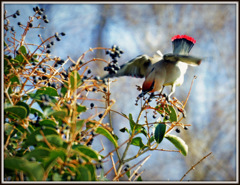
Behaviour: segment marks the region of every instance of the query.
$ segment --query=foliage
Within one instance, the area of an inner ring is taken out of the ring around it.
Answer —
[[[113,134],[112,123],[104,123],[103,119],[112,111],[111,107],[116,102],[110,98],[110,81],[103,81],[99,77],[91,75],[91,71],[88,67],[89,62],[103,62],[107,63],[105,70],[112,74],[116,73],[119,68],[117,60],[123,52],[116,46],[109,48],[91,48],[83,54],[75,61],[69,57],[65,60],[51,56],[50,48],[54,45],[54,40],[61,41],[61,37],[65,36],[64,32],[55,34],[44,40],[39,34],[40,45],[25,43],[25,37],[30,29],[40,29],[40,25],[33,27],[33,22],[37,19],[41,19],[46,25],[49,21],[44,14],[44,10],[38,7],[33,7],[34,14],[25,25],[21,23],[17,24],[24,30],[20,40],[16,40],[16,33],[10,23],[9,19],[19,16],[20,12],[7,16],[5,11],[4,20],[5,37],[4,46],[4,180],[11,181],[85,181],[108,180],[118,180],[125,175],[131,180],[135,174],[135,180],[142,180],[140,173],[131,170],[146,161],[148,157],[130,167],[127,163],[137,158],[148,151],[156,150],[165,137],[179,149],[173,152],[181,152],[184,156],[187,155],[187,146],[181,138],[168,134],[174,127],[186,127],[181,123],[184,106],[176,99],[167,101],[166,96],[161,94],[154,96],[144,97],[138,119],[134,121],[132,114],[126,115],[122,113],[116,112],[129,120],[129,130],[125,127],[119,131],[128,133],[129,137],[123,144],[118,144],[118,136]],[[100,94],[106,105],[102,114],[93,114],[90,109],[98,109],[92,103],[89,109],[83,104],[88,98],[89,94]],[[100,135],[106,137],[115,149],[104,156],[92,148],[92,143]],[[85,55],[96,50],[103,50],[112,58],[111,63],[98,57],[85,61]],[[157,121],[151,123],[146,119],[146,123],[139,123],[143,112],[148,110],[153,110],[155,119],[158,115]],[[105,173],[103,163],[116,152],[119,162],[112,161],[113,167]],[[131,145],[138,148],[137,154],[127,159],[126,155]],[[108,179],[107,176],[112,169],[116,170],[114,179]],[[120,155],[119,148],[125,146],[124,153]],[[152,99],[156,100],[156,106],[149,105]],[[30,46],[36,46],[35,50],[30,49]],[[96,172],[101,169],[100,175]]]

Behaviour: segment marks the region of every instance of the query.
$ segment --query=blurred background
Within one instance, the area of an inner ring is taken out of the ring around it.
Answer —
[[[181,129],[181,133],[171,132],[184,139],[189,148],[189,154],[185,157],[178,153],[158,151],[148,152],[128,164],[131,166],[151,153],[150,158],[141,169],[145,171],[142,176],[142,180],[161,181],[179,181],[189,168],[210,152],[213,154],[202,162],[184,178],[184,180],[197,181],[235,181],[237,168],[236,159],[238,150],[236,146],[238,129],[236,113],[236,79],[237,71],[236,44],[236,12],[238,8],[236,4],[159,4],[51,4],[28,4],[4,3],[4,10],[8,11],[7,15],[13,14],[20,9],[21,15],[15,19],[11,18],[10,22],[15,29],[17,33],[22,33],[17,24],[18,21],[25,25],[30,16],[34,14],[33,7],[38,6],[45,9],[45,13],[49,20],[49,24],[40,23],[47,28],[30,31],[25,42],[40,44],[40,39],[36,36],[40,34],[45,39],[57,32],[65,32],[66,36],[51,49],[51,54],[65,59],[69,56],[76,61],[88,48],[103,47],[109,48],[114,44],[118,45],[124,52],[119,61],[120,65],[143,53],[152,56],[158,49],[164,54],[172,51],[171,37],[178,34],[186,34],[195,38],[196,43],[189,54],[205,58],[199,67],[189,67],[183,85],[177,88],[174,97],[181,101],[185,101],[190,88],[192,80],[195,74],[197,78],[193,84],[189,100],[186,107],[187,117],[182,122],[193,125],[187,130]],[[135,107],[135,101],[138,93],[135,85],[142,85],[143,79],[136,79],[128,77],[121,77],[111,84],[111,98],[117,100],[112,109],[127,114],[132,113],[135,121],[140,110],[140,105]],[[127,139],[127,134],[119,132],[121,128],[128,127],[128,121],[117,114],[111,113],[115,133],[119,136],[119,145]],[[100,61],[92,63],[92,74],[101,76],[106,73],[103,69],[106,64]],[[95,51],[88,54],[86,59],[96,58],[103,58],[110,61],[110,57],[105,55],[105,51]],[[177,149],[168,141],[163,140],[159,147],[165,149]],[[101,138],[106,146],[106,150],[101,154],[106,154],[113,148],[110,142]],[[103,147],[95,140],[92,147],[98,151]],[[127,158],[135,154],[138,147],[132,146]],[[105,172],[111,167],[111,161],[106,167]],[[166,87],[164,92],[169,93],[171,88]],[[95,102],[95,106],[104,106],[99,102]],[[153,114],[148,114],[150,122]],[[89,107],[90,101],[84,103]],[[104,122],[109,122],[107,117]],[[21,38],[20,34],[16,37]],[[103,111],[99,109],[94,111]]]

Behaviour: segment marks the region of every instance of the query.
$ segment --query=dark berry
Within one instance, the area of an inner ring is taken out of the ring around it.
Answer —
[[[185,128],[183,129],[188,130],[188,127],[186,126],[183,127]]]
[[[126,127],[122,128],[121,127],[120,132],[125,132],[126,131]]]
[[[21,22],[16,23],[20,26],[21,24]]]
[[[36,6],[35,9],[37,11],[41,10],[40,9],[39,6]]]
[[[49,20],[48,19],[44,19],[45,24],[46,23],[49,23]]]
[[[110,53],[108,52],[110,51],[106,50],[106,55]]]
[[[58,67],[58,63],[56,63],[55,62],[54,67]]]
[[[33,11],[36,12],[36,8],[34,6]]]
[[[11,27],[11,31],[14,32],[15,31],[14,27]]]
[[[42,15],[44,13],[42,11],[38,11],[38,15]]]
[[[170,116],[165,116],[165,119],[168,120],[170,119]]]
[[[54,41],[51,41],[50,44],[53,45],[54,45]]]
[[[91,69],[90,68],[87,72],[89,75],[91,73]]]
[[[49,50],[47,50],[46,53],[51,53],[51,51]]]
[[[92,109],[94,107],[94,103],[91,103],[90,106]]]
[[[107,92],[107,90],[104,86],[103,91],[106,92]]]
[[[100,80],[100,77],[99,76],[95,76],[94,79],[98,81]]]
[[[48,48],[51,48],[51,45],[49,44],[48,43],[46,47]]]
[[[33,27],[33,24],[31,23],[29,23],[29,27]]]
[[[94,88],[93,87],[92,92],[95,92],[96,90],[96,88]]]
[[[153,115],[153,118],[156,119],[156,115]]]
[[[46,10],[43,8],[41,8],[40,11],[42,11],[42,12]]]
[[[103,114],[99,114],[98,117],[101,118],[102,118]]]
[[[47,19],[47,15],[43,15],[42,17],[43,19]]]
[[[17,18],[17,15],[15,14],[13,14],[13,18]]]
[[[60,37],[56,37],[57,42],[58,41],[61,41],[61,38]]]
[[[79,63],[81,66],[83,63],[83,61],[81,59]]]
[[[180,133],[180,129],[178,127],[175,131],[178,133]]]
[[[60,35],[65,36],[66,35],[65,32],[61,32]]]

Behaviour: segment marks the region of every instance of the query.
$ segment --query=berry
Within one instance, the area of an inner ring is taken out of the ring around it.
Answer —
[[[48,19],[44,19],[45,24],[46,23],[49,23],[49,20]]]
[[[42,11],[42,12],[46,10],[43,8],[41,8],[40,11]]]
[[[20,11],[18,9],[15,14],[19,16],[20,15]]]
[[[20,26],[21,24],[22,26],[21,22],[16,23]]]
[[[107,90],[104,86],[103,91],[106,92],[107,92]]]
[[[89,75],[91,73],[91,69],[90,68],[87,72]]]
[[[81,59],[79,63],[81,66],[83,63],[83,61]]]
[[[90,106],[92,109],[94,107],[94,103],[91,103]]]
[[[29,23],[29,27],[33,27],[33,24],[31,23]]]
[[[51,48],[51,45],[49,44],[48,43],[46,47],[48,48]]]
[[[47,50],[46,53],[51,53],[51,51],[49,50]]]
[[[56,37],[57,42],[58,41],[61,41],[61,38],[60,37]]]
[[[66,35],[65,32],[61,32],[60,35],[65,36]]]
[[[188,127],[186,126],[183,127],[185,128],[183,129],[188,130]]]
[[[168,120],[170,119],[170,116],[165,116],[165,119]]]
[[[125,132],[126,131],[126,127],[124,127],[120,129],[120,132]]]
[[[54,41],[51,41],[50,44],[53,45],[54,45]]]
[[[156,119],[156,115],[153,115],[153,118]]]
[[[178,127],[175,131],[178,133],[180,133],[180,129]]]
[[[38,15],[42,15],[44,13],[42,11],[38,11]]]
[[[11,27],[11,31],[14,32],[15,31],[14,27]]]
[[[36,12],[36,8],[34,6],[33,11]]]
[[[47,15],[43,15],[42,19],[43,17],[43,19],[47,19]]]
[[[54,67],[58,67],[58,64],[56,63],[55,62]]]
[[[102,118],[103,114],[99,114],[98,117],[101,118]]]
[[[17,15],[15,14],[13,14],[13,18],[17,18]]]
[[[41,10],[40,9],[39,6],[36,6],[35,9],[37,11]]]
[[[92,92],[95,92],[96,90],[96,88],[94,88],[93,87]]]

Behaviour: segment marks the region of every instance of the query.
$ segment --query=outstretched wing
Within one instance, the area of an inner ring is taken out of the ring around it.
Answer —
[[[197,66],[201,64],[202,59],[197,57],[186,55],[170,54],[165,54],[164,56],[164,60],[175,62],[179,61],[189,64],[187,65]]]
[[[148,67],[162,59],[162,56],[160,51],[157,52],[158,55],[154,55],[153,57],[150,57],[146,55],[141,55],[120,66],[120,68],[117,72],[116,74],[109,74],[103,77],[102,79],[105,78],[117,77],[124,76],[130,76],[138,78],[142,78],[145,77]]]

